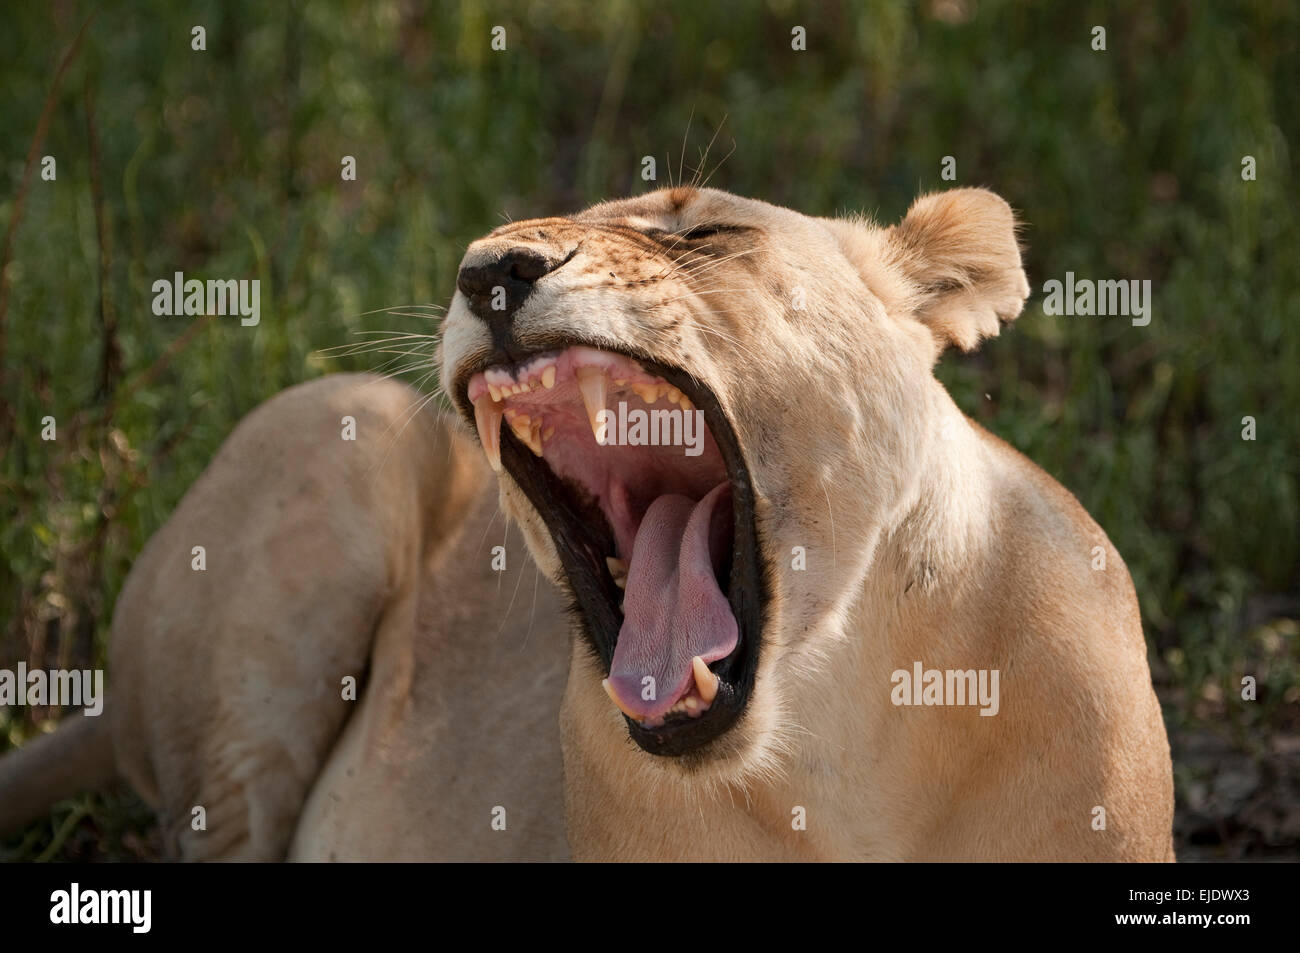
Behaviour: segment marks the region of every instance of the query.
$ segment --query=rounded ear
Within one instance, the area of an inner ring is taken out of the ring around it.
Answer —
[[[964,351],[974,350],[983,338],[998,335],[1001,322],[1009,322],[1019,315],[1031,291],[1022,266],[1014,213],[1004,199],[985,189],[963,188],[922,196],[914,202],[902,222],[885,230],[883,252],[908,285],[907,306],[913,315],[929,328],[942,348],[952,344]]]
[[[1007,202],[985,189],[963,188],[918,197],[901,223],[884,229],[863,218],[823,220],[868,286],[892,316],[916,318],[930,331],[935,343],[935,357],[951,344],[970,352],[985,338],[998,335],[1000,324],[1017,318],[1030,291],[1021,263],[1016,220]]]

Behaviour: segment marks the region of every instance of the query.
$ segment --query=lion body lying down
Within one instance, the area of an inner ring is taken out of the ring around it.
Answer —
[[[634,352],[696,369],[730,419],[752,476],[767,598],[755,680],[743,714],[719,738],[678,758],[649,755],[600,686],[608,668],[564,610],[571,579],[518,476],[512,442],[499,475],[452,416],[413,408],[420,397],[395,382],[343,374],[290,389],[248,415],[138,560],[119,599],[112,632],[106,716],[71,724],[0,762],[0,828],[25,820],[51,800],[117,771],[158,809],[169,852],[188,859],[580,859],[1171,860],[1172,783],[1167,741],[1148,671],[1136,597],[1120,556],[1071,495],[1026,458],[961,415],[929,369],[946,343],[969,349],[1018,312],[1027,291],[1007,207],[990,194],[965,189],[922,200],[896,229],[812,219],[717,192],[678,190],[595,209],[581,217],[513,225],[472,246],[466,263],[515,242],[570,256],[538,285],[589,287],[594,276],[648,285],[665,257],[622,233],[656,222],[739,220],[757,251],[724,286],[749,278],[753,327],[735,323],[683,276],[697,322],[717,319],[717,341],[734,340],[760,372],[723,344],[691,343],[685,317],[663,345],[637,340]],[[898,674],[921,670],[998,672],[996,714],[969,704],[899,704]],[[443,349],[444,387],[473,421],[464,386],[487,334],[459,294],[449,314]],[[863,310],[864,342],[829,320],[810,330],[761,315],[797,280],[822,283],[812,314]],[[579,298],[562,309],[551,296],[519,309],[513,324],[525,343],[532,327],[604,320]],[[788,570],[795,545],[807,552],[807,570]],[[356,441],[340,439],[342,417],[356,418]],[[204,546],[206,569],[193,569],[193,547]],[[765,290],[753,282],[756,267],[771,272]]]

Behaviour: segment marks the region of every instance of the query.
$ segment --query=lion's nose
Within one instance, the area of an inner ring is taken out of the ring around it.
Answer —
[[[468,300],[471,311],[490,325],[506,331],[514,315],[532,291],[535,282],[559,266],[560,262],[551,260],[536,251],[524,248],[513,248],[502,253],[494,251],[487,260],[465,262],[458,273],[457,286]]]

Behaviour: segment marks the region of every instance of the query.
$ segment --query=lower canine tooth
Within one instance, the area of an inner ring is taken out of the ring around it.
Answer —
[[[602,680],[602,688],[623,714],[636,721],[640,721],[639,716],[627,710],[622,704],[608,679]]]
[[[520,414],[508,419],[511,428],[517,438],[527,445],[530,441],[531,430],[529,424],[529,416]]]
[[[717,694],[719,682],[718,676],[710,671],[707,665],[700,656],[695,656],[692,661],[693,671],[697,689],[701,699],[706,704],[711,704]]]

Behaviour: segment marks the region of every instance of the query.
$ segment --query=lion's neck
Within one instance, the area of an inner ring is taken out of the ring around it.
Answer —
[[[787,695],[787,724],[791,726],[781,786],[791,799],[799,792],[823,805],[846,805],[849,811],[844,817],[822,818],[823,829],[847,832],[866,856],[905,856],[911,847],[899,840],[899,832],[916,829],[896,814],[914,809],[916,791],[926,789],[925,767],[911,759],[926,747],[906,733],[915,720],[900,719],[891,698],[892,674],[901,669],[912,672],[917,662],[925,669],[957,667],[978,635],[962,627],[963,594],[984,576],[980,568],[989,560],[997,466],[979,432],[958,412],[945,393],[937,408],[950,417],[950,427],[932,442],[915,486],[893,525],[881,527],[872,543],[870,559],[840,619],[840,639],[809,641],[818,646],[817,657],[801,660],[810,674],[797,680]],[[830,856],[838,855],[835,843],[818,845]]]
[[[994,490],[993,467],[986,445],[973,424],[956,408],[948,394],[938,387],[935,427],[909,503],[896,523],[882,532],[879,557],[862,590],[868,595],[882,583],[887,585],[903,579],[905,584],[920,586],[922,592],[933,592],[942,585],[950,585],[975,560],[982,559],[988,544],[992,508],[990,504]]]

